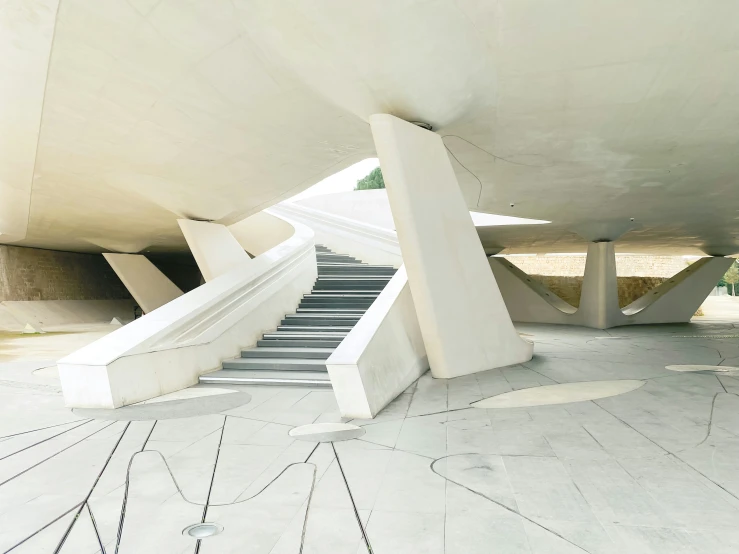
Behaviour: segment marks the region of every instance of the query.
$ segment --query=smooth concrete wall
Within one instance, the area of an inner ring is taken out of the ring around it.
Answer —
[[[182,219],[178,219],[178,223],[200,270],[206,282],[214,279],[229,272],[235,268],[249,262],[250,257],[229,230],[226,226],[214,223]]]
[[[197,382],[199,375],[219,368],[223,359],[237,356],[241,348],[254,345],[266,330],[274,329],[286,312],[293,311],[303,295],[312,289],[317,273],[313,233],[307,227],[294,223],[295,234],[287,240],[244,265],[239,266],[60,360],[58,366],[66,405],[72,407],[91,407],[114,408],[138,402],[190,386]]]
[[[104,256],[141,308],[144,313],[148,313],[176,298],[184,293],[143,255],[105,253]]]
[[[389,265],[397,268],[401,266],[403,262],[396,235],[394,231],[315,209],[295,203],[283,203],[272,208],[275,212],[300,222],[314,230],[316,243],[321,244],[339,253],[350,255],[366,263],[374,265]]]
[[[335,395],[342,416],[353,418],[372,418],[409,386],[428,369],[428,359],[405,269],[401,267],[355,326],[328,359],[326,363]]]
[[[125,299],[123,300],[63,300],[41,301],[8,301],[1,303],[15,319],[24,325],[29,323],[35,327],[40,328],[73,324],[98,323],[108,323],[115,317],[124,322],[132,320],[134,316],[134,299]]]
[[[130,299],[130,295],[118,277],[100,254],[90,254],[66,252],[5,245],[0,245],[0,301],[78,300],[99,300]]]
[[[590,258],[578,309],[569,305],[540,283],[503,258],[490,257],[489,263],[514,321],[579,325],[603,329],[623,325],[688,322],[713,289],[720,278],[732,263],[734,259],[719,257],[707,257],[701,259],[622,309],[619,307],[615,269],[612,258],[613,247],[602,242],[589,249]]]
[[[8,308],[1,304],[0,305],[0,331],[20,332],[24,330],[25,324],[14,315]]]
[[[697,261],[641,298],[631,303],[623,309],[623,313],[635,322],[642,324],[655,324],[679,321],[689,321],[733,262],[733,258],[713,257],[706,257]]]
[[[376,190],[366,190],[337,193],[315,196],[299,200],[295,204],[343,217],[359,222],[390,230],[396,230],[392,215],[386,189],[378,189]]]
[[[22,240],[26,235],[29,216],[31,192],[35,178],[34,171],[37,161],[40,127],[59,0],[4,0],[0,5],[0,73],[3,84],[0,88],[0,200],[0,234],[4,242]],[[10,298],[0,297],[0,300],[37,300],[40,298]]]
[[[514,327],[489,265],[442,140],[438,135],[388,114],[378,114],[370,117],[370,123],[385,181],[396,230],[432,372],[435,377],[449,378],[527,361],[533,356],[533,345],[519,336]]]
[[[228,229],[244,250],[254,257],[258,256],[286,240],[294,234],[294,228],[288,222],[273,215],[268,210],[257,213],[229,226]]]
[[[586,254],[561,255],[557,254],[536,254],[534,255],[522,255],[502,256],[526,273],[532,275],[567,277],[583,277],[586,260]],[[674,276],[688,265],[686,258],[682,256],[664,256],[625,254],[620,254],[616,252],[616,268],[618,277],[657,277],[666,278]]]

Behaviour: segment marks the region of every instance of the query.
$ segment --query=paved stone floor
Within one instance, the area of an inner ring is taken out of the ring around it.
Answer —
[[[517,326],[537,344],[532,362],[447,381],[425,375],[372,421],[351,421],[366,431],[360,438],[318,445],[288,435],[293,426],[340,421],[331,391],[261,387],[199,387],[126,410],[128,422],[104,411],[74,413],[65,408],[49,361],[30,357],[0,363],[0,552],[85,554],[98,552],[145,553],[399,554],[554,553],[739,553],[739,370],[670,371],[666,365],[739,366],[739,328],[726,320],[708,318],[695,324],[620,328],[607,331],[539,325]],[[488,409],[470,407],[475,401],[516,390],[564,383],[639,379],[644,385],[616,396],[571,403]],[[223,533],[199,541],[181,534],[184,527],[204,520],[220,523]]]

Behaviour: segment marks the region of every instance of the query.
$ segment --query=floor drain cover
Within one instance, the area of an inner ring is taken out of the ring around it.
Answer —
[[[305,441],[316,442],[330,442],[348,440],[360,437],[366,433],[363,428],[351,424],[343,423],[317,423],[296,427],[290,430],[289,435],[296,439]]]
[[[182,532],[182,534],[197,539],[207,538],[219,534],[224,530],[223,526],[217,523],[209,522],[204,522],[191,525],[185,528]]]

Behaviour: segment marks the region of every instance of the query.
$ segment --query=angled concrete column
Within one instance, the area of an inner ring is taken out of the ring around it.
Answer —
[[[238,266],[249,262],[250,257],[225,225],[206,222],[182,219],[177,219],[180,227],[201,272],[206,282],[226,273]]]
[[[560,324],[575,323],[571,320],[577,309],[560,298],[537,280],[531,277],[504,258],[489,257],[488,262],[493,273],[509,312],[513,321]]]
[[[184,293],[143,255],[108,253],[102,254],[141,308],[144,313],[148,313],[178,297]]]
[[[602,329],[626,325],[674,323],[688,322],[732,263],[733,258],[715,257],[704,257],[622,309],[619,307],[614,247],[612,242],[598,242],[589,244],[579,308],[575,309],[542,285],[509,262],[501,258],[489,258],[489,263],[514,321],[579,325]]]
[[[698,260],[679,273],[624,308],[623,312],[631,324],[650,324],[680,322],[688,322],[692,317],[733,262],[733,258],[717,257],[706,257]]]
[[[433,377],[449,378],[527,361],[532,357],[533,345],[520,337],[514,328],[477,234],[442,141],[438,135],[387,114],[377,114],[369,118],[388,193],[392,213]]]
[[[579,324],[589,327],[603,329],[619,325],[624,318],[619,306],[614,243],[609,241],[591,242],[588,248],[578,313]]]

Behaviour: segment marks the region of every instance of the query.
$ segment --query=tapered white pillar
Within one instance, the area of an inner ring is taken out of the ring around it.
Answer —
[[[612,327],[623,323],[625,318],[619,306],[614,243],[609,241],[591,242],[588,247],[585,269],[578,312],[580,324],[589,327],[604,329]]]
[[[378,113],[369,119],[388,194],[390,204],[414,302],[433,377],[449,378],[527,361],[532,357],[533,345],[520,337],[514,328],[479,239],[442,141],[438,135],[390,115]]]
[[[179,225],[201,272],[206,282],[226,273],[240,265],[249,262],[250,257],[229,230],[226,226],[208,222],[182,219],[178,219]]]
[[[144,313],[148,313],[184,294],[180,289],[143,255],[111,253],[102,254],[141,308]]]

